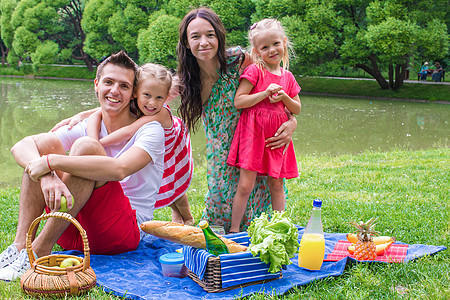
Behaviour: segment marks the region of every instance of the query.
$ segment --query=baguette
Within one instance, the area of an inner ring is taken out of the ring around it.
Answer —
[[[200,228],[192,226],[188,226],[173,222],[161,221],[146,221],[141,224],[141,229],[145,232],[153,235],[157,237],[181,244],[198,248],[206,249],[206,244],[203,232]],[[230,253],[243,252],[247,250],[247,247],[239,244],[231,240],[218,235],[227,246]]]

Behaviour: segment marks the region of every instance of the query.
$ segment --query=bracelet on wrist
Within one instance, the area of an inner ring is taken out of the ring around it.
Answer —
[[[50,154],[49,153],[46,157],[47,165],[50,171],[51,173],[52,171],[52,175],[54,170],[51,168],[50,164],[49,159]]]

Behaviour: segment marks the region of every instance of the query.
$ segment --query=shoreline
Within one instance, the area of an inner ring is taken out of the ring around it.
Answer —
[[[446,104],[450,104],[450,101],[438,100],[415,99],[413,98],[401,98],[381,97],[358,95],[335,94],[333,93],[309,92],[302,91],[303,95],[336,97],[355,98],[369,99],[385,101],[403,101],[408,102],[427,103]],[[51,77],[28,75],[0,75],[0,77],[11,78],[37,79],[54,80],[80,81],[89,81],[93,82],[95,79],[76,78],[58,77]],[[353,78],[331,77],[319,77],[322,78],[334,79],[351,80],[375,80],[368,78]],[[410,83],[409,81],[405,83]]]
[[[385,101],[403,101],[408,102],[427,103],[446,104],[450,104],[450,101],[444,101],[440,100],[432,101],[423,99],[401,98],[379,97],[375,97],[359,95],[350,95],[340,94],[324,93],[310,92],[306,92],[302,91],[301,93],[304,95],[319,96],[341,97],[350,98],[358,98],[369,99]]]

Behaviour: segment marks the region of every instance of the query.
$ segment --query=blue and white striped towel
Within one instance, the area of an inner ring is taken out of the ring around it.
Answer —
[[[184,246],[183,249],[184,259],[185,265],[187,268],[198,276],[200,280],[203,280],[204,275],[206,268],[207,262],[209,257],[214,256],[203,249],[200,249],[189,246]]]
[[[241,285],[247,283],[262,280],[274,279],[280,277],[280,272],[275,273],[273,274],[268,272],[270,265],[265,263],[260,260],[259,256],[254,257],[251,252],[241,252],[237,253],[220,255],[222,278],[222,288],[225,288],[237,285]]]
[[[239,252],[241,253],[225,254],[220,255],[222,278],[222,288],[225,288],[246,283],[255,281],[272,279],[281,277],[279,272],[273,274],[268,272],[269,265],[261,261],[259,257],[255,257],[249,252]],[[213,255],[202,249],[199,249],[188,246],[184,246],[183,250],[186,267],[198,276],[200,280],[203,280],[208,258]],[[249,238],[246,232],[236,233],[238,234],[227,235],[227,239],[231,239],[240,244],[247,246],[249,245]]]

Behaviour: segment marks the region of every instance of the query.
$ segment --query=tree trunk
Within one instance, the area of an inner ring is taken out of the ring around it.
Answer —
[[[393,86],[393,90],[395,90],[399,89],[402,85],[403,83],[404,73],[402,69],[403,69],[401,64],[397,64],[395,67],[395,81]]]
[[[2,62],[2,66],[5,66],[6,62],[6,58],[9,51],[9,49],[5,46],[2,44],[4,43],[0,44],[0,47],[2,56],[1,60]]]
[[[356,64],[356,67],[361,69],[366,72],[373,77],[374,77],[382,89],[390,89],[389,85],[386,81],[386,80],[381,73],[377,65],[376,60],[374,57],[369,57],[369,58],[372,63],[372,68],[365,64]]]
[[[92,72],[94,70],[93,66],[92,61],[89,56],[90,55],[85,54],[83,57],[83,61],[84,61],[89,71]]]
[[[79,56],[75,56],[77,55],[72,54],[72,58],[79,60],[83,60],[85,63],[89,71],[92,72],[94,70],[92,60],[90,56],[81,49],[80,48],[81,55]]]
[[[389,82],[389,87],[393,89],[394,89],[394,69],[392,65],[393,64],[389,64],[388,72]]]
[[[408,62],[409,64],[409,59],[407,58],[405,62],[401,64],[397,64],[395,68],[395,84],[394,88],[395,90],[400,88],[403,84],[405,79],[405,75],[407,70]]]
[[[363,70],[376,79],[376,80],[382,89],[388,89],[390,88],[389,85],[386,80],[378,70],[374,70],[367,66],[368,65],[361,64],[357,64],[356,67],[361,69]]]

